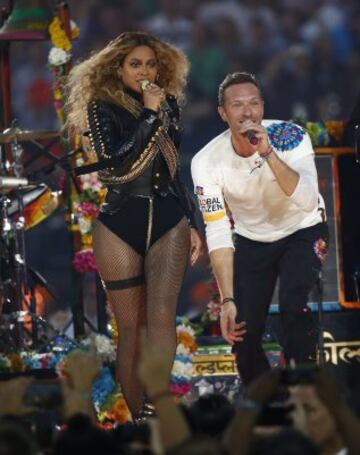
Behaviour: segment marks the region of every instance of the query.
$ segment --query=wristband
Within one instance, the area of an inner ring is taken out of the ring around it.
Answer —
[[[263,409],[263,406],[259,403],[253,400],[244,398],[239,404],[239,408],[241,409],[245,409],[252,410],[258,413],[261,413]]]
[[[260,154],[259,152],[259,155],[261,159],[256,161],[255,163],[255,167],[254,167],[250,170],[250,174],[251,174],[257,169],[262,167],[264,163],[268,160],[269,157],[272,153],[274,151],[272,147],[270,145],[269,147],[264,154]]]
[[[273,149],[270,145],[267,150],[262,154],[259,153],[260,157],[263,159],[267,159],[272,152],[273,152]]]
[[[234,298],[230,297],[225,297],[221,302],[221,306],[222,306],[226,303],[231,302],[235,303],[235,302]]]
[[[171,397],[172,395],[170,391],[171,390],[162,390],[164,391],[160,391],[151,396],[149,396],[149,399],[154,403],[159,400],[166,397]]]

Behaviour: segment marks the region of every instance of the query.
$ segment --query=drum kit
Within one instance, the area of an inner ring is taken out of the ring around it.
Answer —
[[[26,257],[25,238],[26,231],[32,229],[52,214],[59,205],[60,197],[60,192],[51,190],[45,182],[35,181],[25,175],[26,167],[23,163],[23,155],[24,149],[21,144],[25,142],[54,139],[60,136],[60,132],[43,132],[25,131],[18,128],[9,128],[0,134],[0,289],[0,317],[2,325],[7,324],[11,334],[11,342],[15,349],[24,348],[24,339],[29,338],[33,348],[38,341],[37,336],[38,317],[36,310],[36,300],[34,288],[38,281],[42,281],[42,285],[46,287],[46,282],[38,272],[28,266]],[[29,337],[24,334],[26,327],[31,327]],[[29,324],[24,324],[25,319],[30,320]]]

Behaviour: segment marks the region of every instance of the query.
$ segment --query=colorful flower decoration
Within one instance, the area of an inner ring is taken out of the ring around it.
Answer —
[[[80,30],[73,21],[70,21],[70,36],[68,36],[65,30],[65,25],[57,14],[49,26],[49,34],[53,46],[50,51],[48,57],[48,65],[53,77],[53,87],[54,105],[56,113],[61,125],[64,125],[66,120],[64,106],[64,101],[66,78],[71,66],[72,50],[72,40],[77,38],[80,34]],[[81,202],[87,202],[91,203],[93,201],[76,201],[79,205],[78,210],[79,212],[78,217],[76,213],[77,208],[72,207],[73,214],[71,230],[80,232],[81,241],[79,251],[76,251],[73,261],[73,265],[78,272],[85,273],[89,271],[96,270],[95,261],[93,256],[90,232],[94,215],[97,211],[97,205],[90,206]],[[61,15],[59,8],[59,15]]]
[[[80,273],[85,273],[91,271],[96,271],[97,269],[96,265],[93,251],[91,249],[87,250],[83,250],[75,252],[73,263],[74,268]]]
[[[116,384],[114,380],[108,367],[102,369],[100,374],[93,386],[92,395],[94,402],[95,407],[97,411],[101,411],[101,409],[110,395],[116,387]]]
[[[71,229],[78,232],[80,237],[80,241],[73,260],[73,265],[79,273],[84,273],[97,270],[92,245],[92,232],[95,220],[99,212],[100,205],[104,202],[106,193],[97,177],[97,174],[89,174],[78,177],[80,192],[73,192],[72,199],[73,224]],[[79,152],[75,162],[76,166],[81,166],[86,163],[81,152]],[[79,143],[75,144],[75,148],[80,148],[80,138],[77,136]]]
[[[100,334],[95,334],[91,338],[87,338],[80,344],[84,349],[88,349],[93,345],[97,353],[101,358],[103,362],[108,363],[114,362],[116,358],[116,350],[115,345],[112,339],[107,336]]]
[[[111,409],[111,415],[116,422],[121,425],[125,424],[131,420],[131,415],[124,398],[121,393],[119,393],[113,403]]]
[[[66,368],[68,355],[76,350],[88,351],[90,347],[95,348],[95,352],[100,356],[104,364],[100,374],[93,386],[92,392],[92,396],[95,408],[97,410],[99,422],[115,422],[122,424],[131,420],[131,416],[121,392],[120,388],[115,382],[108,365],[115,361],[115,347],[111,340],[103,335],[97,335],[85,339],[78,344],[65,339],[60,336],[55,338],[51,348],[51,352],[41,353],[34,351],[28,351],[19,353],[11,353],[0,355],[0,371],[10,373],[42,369],[54,369],[59,377],[64,378],[69,377]]]
[[[107,307],[109,318],[110,330],[112,335],[112,339],[115,345],[117,345],[119,335],[116,320],[112,310],[110,307],[110,305],[107,305]]]
[[[54,103],[55,111],[62,126],[65,121],[65,116],[63,103],[65,83],[66,76],[70,68],[72,45],[71,41],[79,36],[80,30],[73,21],[70,21],[71,37],[69,38],[66,33],[59,17],[55,16],[48,29],[51,41],[53,46],[50,50],[48,57],[48,65],[54,79],[53,85]]]
[[[334,145],[340,145],[341,143],[344,132],[345,127],[347,123],[346,121],[332,120],[330,121],[326,121],[325,124],[326,130],[328,134],[330,139],[330,143]]]
[[[347,121],[337,120],[331,120],[323,122],[314,122],[308,121],[302,118],[295,118],[294,122],[303,127],[305,131],[309,134],[313,147],[328,147],[326,146],[334,147],[342,145],[342,140]]]
[[[191,388],[191,380],[193,373],[193,366],[192,359],[194,354],[197,350],[197,346],[195,338],[195,333],[190,325],[186,324],[185,320],[182,320],[182,323],[177,326],[177,349],[174,363],[171,376],[170,389],[173,395],[180,397],[189,392]]]
[[[273,123],[269,126],[267,128],[268,135],[271,143],[276,149],[280,151],[284,151],[291,150],[297,147],[301,142],[304,136],[304,132],[302,128],[298,126],[293,123],[287,122],[282,122],[278,123]]]
[[[309,134],[313,147],[317,147],[326,146],[329,144],[329,136],[327,132],[324,124],[320,122],[314,123],[316,122],[306,122],[304,126],[307,133]]]
[[[103,364],[100,374],[92,388],[92,396],[99,422],[105,427],[114,423],[122,424],[131,421],[131,415],[127,406],[119,385],[115,382],[112,372],[116,356],[116,349],[114,341],[103,335],[96,334],[77,342],[71,340],[60,335],[54,338],[50,344],[51,352],[41,353],[34,351],[28,351],[19,353],[12,353],[0,355],[0,371],[7,372],[14,372],[41,369],[54,369],[60,378],[69,377],[66,368],[68,355],[77,350],[87,351],[94,348],[96,353],[101,357]],[[197,349],[195,338],[195,332],[185,319],[178,320],[177,332],[178,346],[171,377],[170,390],[175,396],[180,397],[189,392],[191,388],[191,380],[193,372],[192,358]]]
[[[327,242],[322,238],[320,238],[314,242],[314,251],[317,256],[322,264],[324,264],[325,261],[327,256],[328,248]]]

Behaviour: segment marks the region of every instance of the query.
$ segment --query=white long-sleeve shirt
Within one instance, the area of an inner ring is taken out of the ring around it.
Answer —
[[[291,123],[272,120],[265,120],[261,123],[267,128],[271,145],[278,156],[292,169],[298,173],[300,177],[297,187],[291,196],[287,196],[280,187],[267,163],[253,170],[261,159],[257,152],[249,157],[242,157],[236,154],[231,143],[231,131],[227,130],[216,137],[195,155],[192,161],[191,170],[195,189],[206,226],[206,234],[209,251],[225,247],[233,247],[231,227],[226,206],[230,209],[234,223],[234,231],[249,239],[262,242],[272,242],[285,237],[300,229],[312,226],[324,220],[325,212],[324,201],[318,190],[318,182],[313,149],[309,136],[298,126]]]

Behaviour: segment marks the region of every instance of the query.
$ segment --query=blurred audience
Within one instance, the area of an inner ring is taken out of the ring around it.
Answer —
[[[73,352],[65,365],[66,379],[62,383],[64,402],[61,414],[53,413],[41,406],[29,408],[22,400],[30,381],[18,378],[0,382],[0,455],[32,455],[36,453],[62,455],[69,455],[82,453],[112,455],[131,454],[206,455],[358,455],[360,451],[360,421],[353,413],[343,397],[344,392],[329,370],[313,368],[268,371],[254,381],[248,388],[245,396],[236,404],[230,402],[223,396],[216,394],[203,395],[187,407],[176,402],[169,389],[165,351],[157,346],[148,344],[145,331],[142,335],[139,375],[146,389],[148,397],[155,407],[155,416],[104,431],[97,425],[92,408],[90,392],[99,371],[100,362],[93,353]],[[72,393],[67,393],[66,388],[70,388]]]
[[[206,0],[175,2],[171,0],[136,0],[132,2],[104,0],[89,0],[85,8],[82,2],[69,0],[71,17],[80,26],[81,34],[79,39],[74,42],[74,60],[85,58],[92,51],[100,48],[111,38],[126,30],[148,30],[180,47],[188,54],[194,66],[189,81],[188,108],[184,115],[184,121],[192,121],[194,113],[204,119],[213,117],[213,107],[207,100],[214,84],[229,72],[243,70],[257,73],[267,88],[269,111],[267,117],[287,119],[301,114],[312,121],[348,118],[352,108],[352,98],[360,89],[358,79],[354,75],[360,66],[359,46],[360,36],[360,9],[356,0],[307,0],[300,2],[289,0],[278,0],[270,2],[263,0]],[[46,56],[50,44],[38,42],[30,46],[39,50],[31,51],[30,58],[24,60],[23,55],[30,43],[12,43],[12,86],[16,88],[13,98],[14,115],[22,127],[32,129],[45,129],[54,127],[57,121],[50,97],[51,80],[46,65]],[[290,109],[285,109],[283,99],[293,101]],[[194,129],[186,133],[192,137],[201,134]],[[34,93],[39,95],[39,103],[34,100]],[[185,152],[192,154],[193,150],[186,148]]]

